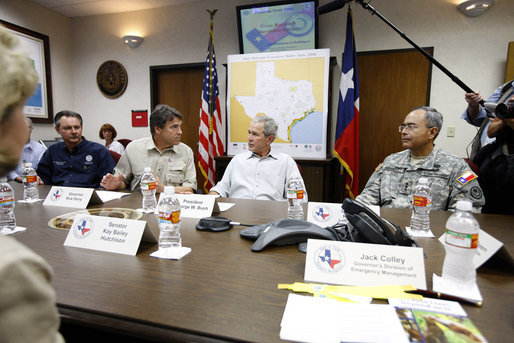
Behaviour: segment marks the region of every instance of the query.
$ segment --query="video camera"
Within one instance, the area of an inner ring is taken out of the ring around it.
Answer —
[[[500,119],[505,119],[514,118],[514,102],[511,102],[507,103],[502,103],[498,104],[492,103],[485,103],[484,106],[489,117],[496,117]]]

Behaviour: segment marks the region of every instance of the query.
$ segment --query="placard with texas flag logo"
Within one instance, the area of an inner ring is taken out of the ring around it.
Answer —
[[[75,218],[64,244],[66,246],[76,247],[110,252],[129,255],[136,255],[146,225],[146,221],[125,219],[111,217],[84,215],[86,214],[78,214]]]

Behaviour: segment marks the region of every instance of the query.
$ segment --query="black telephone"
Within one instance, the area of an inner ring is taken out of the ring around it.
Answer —
[[[319,226],[306,221],[300,220],[284,219],[265,224],[255,226],[245,229],[240,232],[241,237],[252,240],[256,240],[252,247],[252,251],[260,251],[269,246],[275,246],[295,244],[299,244],[299,250],[305,252],[307,239],[310,238],[379,244],[409,246],[417,246],[417,243],[408,236],[399,226],[389,222],[380,217],[366,206],[352,199],[348,198],[342,203],[342,208],[348,220],[348,224],[340,224],[330,227],[323,228]]]
[[[349,230],[353,229],[357,231],[357,235],[354,240],[360,242],[391,245],[412,246],[417,246],[417,243],[413,240],[397,225],[389,222],[380,217],[366,206],[350,198],[346,198],[342,204],[342,208],[349,222]]]

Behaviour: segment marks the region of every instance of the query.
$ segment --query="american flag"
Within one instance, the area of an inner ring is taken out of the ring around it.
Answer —
[[[199,150],[198,161],[199,167],[205,179],[203,189],[206,193],[215,183],[215,164],[214,157],[220,156],[224,154],[224,146],[220,134],[222,126],[221,114],[219,100],[218,80],[217,76],[215,56],[213,42],[213,17],[216,10],[208,12],[211,12],[210,35],[209,44],[205,67],[201,100],[199,132]]]
[[[359,87],[357,73],[357,64],[355,42],[353,31],[352,9],[348,9],[347,19],[346,38],[344,52],[339,94],[338,113],[336,131],[336,140],[334,149],[334,153],[347,173],[345,182],[345,186],[351,198],[353,198],[358,195],[359,151]]]

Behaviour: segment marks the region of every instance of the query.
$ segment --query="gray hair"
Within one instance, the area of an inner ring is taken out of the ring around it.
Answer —
[[[441,130],[443,123],[443,118],[442,114],[438,112],[435,108],[427,106],[419,106],[421,107],[414,108],[413,111],[419,109],[425,110],[425,119],[427,123],[427,128],[435,127],[439,130],[438,131],[434,138],[434,140],[435,140],[441,131]]]
[[[181,121],[183,118],[182,114],[176,109],[164,104],[160,104],[155,107],[150,116],[150,130],[153,137],[155,131],[155,127],[164,128],[164,127],[168,121],[172,121],[177,116]]]
[[[13,109],[19,106],[23,106],[26,100],[33,94],[38,81],[38,76],[34,68],[30,59],[19,51],[15,49],[19,42],[15,36],[0,24],[0,122],[7,118],[11,114]]]
[[[73,111],[65,110],[64,110],[57,113],[54,118],[54,123],[55,127],[59,128],[60,126],[61,117],[74,117],[78,119],[81,127],[83,126],[83,122],[82,118],[80,114]]]
[[[275,139],[277,134],[278,128],[277,124],[276,123],[273,118],[270,117],[265,115],[261,115],[253,118],[251,122],[252,124],[263,123],[263,132],[266,137],[271,136]]]
[[[33,130],[33,124],[32,120],[28,117],[25,117],[26,122],[27,122],[30,129],[31,130]]]

